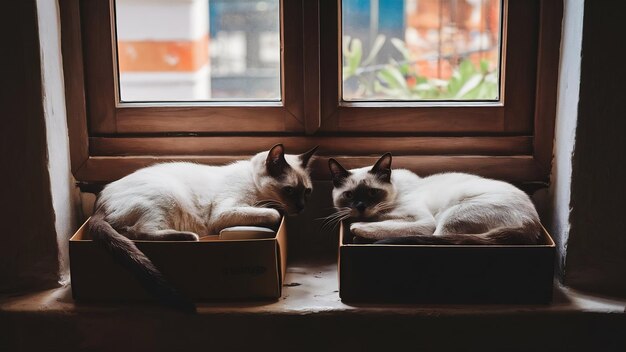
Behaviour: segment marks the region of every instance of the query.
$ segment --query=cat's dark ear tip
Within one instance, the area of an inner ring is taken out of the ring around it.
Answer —
[[[386,152],[388,153],[383,154],[380,159],[381,161],[385,161],[389,169],[393,158],[392,157],[392,153],[390,152]]]
[[[373,166],[369,172],[372,173],[377,174],[382,173],[382,174],[386,173],[390,173],[385,170],[391,170],[392,156],[390,152],[387,152],[380,157]]]
[[[315,154],[319,147],[319,145],[316,145],[316,146],[300,155],[300,158],[308,161],[308,159],[309,159]]]
[[[314,155],[319,147],[319,144],[308,151],[300,155],[299,156],[299,157],[301,161],[301,166],[305,168],[308,166],[310,160],[314,158]]]
[[[279,144],[276,144],[269,149],[272,150],[276,148],[279,148],[284,150],[284,147],[282,143],[277,143]]]
[[[278,143],[271,148],[270,149],[268,153],[268,159],[275,159],[280,158],[285,154],[285,150],[283,145],[282,143]]]

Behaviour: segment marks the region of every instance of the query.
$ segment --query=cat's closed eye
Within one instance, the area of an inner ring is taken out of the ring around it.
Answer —
[[[347,191],[343,193],[343,196],[348,199],[351,199],[353,197],[353,193],[351,191]]]
[[[312,193],[312,189],[310,188],[306,188],[305,191],[305,195],[307,195],[307,196],[311,194]]]
[[[378,195],[381,191],[380,189],[372,188],[368,190],[368,195],[370,196],[374,196]]]
[[[283,190],[286,194],[290,195],[293,194],[294,190],[294,188],[289,186],[285,187],[284,186]]]

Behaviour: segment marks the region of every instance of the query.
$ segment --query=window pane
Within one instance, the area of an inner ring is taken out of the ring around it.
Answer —
[[[281,96],[280,89],[280,57],[279,0],[115,0],[120,99],[124,102],[195,101],[235,101],[250,100],[279,101]]]
[[[342,0],[343,101],[378,101],[382,100],[415,101],[442,100],[457,101],[478,100],[497,101],[500,96],[500,60],[501,0]]]

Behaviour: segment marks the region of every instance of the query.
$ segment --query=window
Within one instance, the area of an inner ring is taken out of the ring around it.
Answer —
[[[116,46],[117,58],[119,99],[120,103],[135,102],[208,101],[280,101],[280,55],[279,0],[259,1],[159,1],[115,0]]]
[[[347,101],[489,101],[498,102],[500,95],[500,69],[502,10],[501,0],[457,1],[372,1],[344,0],[342,4],[342,100]]]
[[[107,182],[155,161],[181,159],[218,163],[244,158],[281,141],[292,152],[300,152],[320,143],[322,154],[335,156],[349,167],[370,164],[379,153],[394,152],[394,165],[423,173],[457,170],[516,181],[546,180],[550,166],[555,105],[561,8],[562,4],[556,0],[202,0],[117,0],[95,1],[61,0],[63,48],[73,167],[77,179],[90,182]],[[315,167],[316,178],[328,177],[323,158]]]

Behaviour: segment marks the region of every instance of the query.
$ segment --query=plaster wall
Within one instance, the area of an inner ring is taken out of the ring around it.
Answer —
[[[580,93],[576,131],[576,140],[572,162],[572,168],[570,228],[567,249],[564,283],[575,288],[617,296],[626,297],[626,221],[624,201],[626,197],[626,139],[623,134],[626,129],[626,105],[624,101],[626,74],[622,52],[626,45],[623,15],[626,10],[626,3],[619,1],[584,1],[584,9]]]
[[[570,227],[570,211],[572,160],[572,156],[575,140],[576,123],[578,115],[578,101],[579,97],[582,31],[584,11],[584,0],[564,0],[563,23],[561,41],[560,63],[557,107],[555,129],[554,153],[551,173],[550,202],[548,217],[550,231],[558,245],[557,271],[559,275],[563,272],[565,265],[565,257]]]
[[[42,83],[38,26],[35,0],[7,1],[0,12],[0,30],[3,45],[2,56],[0,94],[2,101],[0,105],[0,115],[2,119],[2,136],[0,140],[0,163],[2,170],[0,219],[2,223],[0,234],[0,292],[11,292],[57,285],[58,279],[59,263],[49,168],[46,144],[46,125],[42,100]]]
[[[52,200],[54,212],[55,227],[59,248],[60,273],[62,281],[69,280],[69,249],[68,242],[69,238],[77,226],[78,199],[79,195],[78,190],[75,186],[75,181],[71,173],[68,134],[65,104],[64,86],[62,66],[60,34],[60,21],[58,4],[57,0],[36,0],[37,6],[39,29],[42,78],[43,105],[45,118],[48,161],[48,168],[50,179]]]

